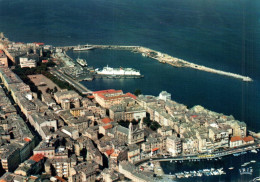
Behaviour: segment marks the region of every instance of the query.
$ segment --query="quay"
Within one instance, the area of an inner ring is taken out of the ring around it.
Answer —
[[[258,144],[251,145],[251,147],[247,146],[246,147],[241,147],[237,149],[235,149],[219,152],[204,154],[190,155],[174,156],[176,157],[171,156],[167,157],[168,156],[162,157],[154,157],[144,158],[138,161],[135,161],[134,165],[139,166],[144,163],[152,161],[158,161],[156,162],[166,161],[182,161],[180,162],[186,161],[190,161],[194,160],[198,161],[203,160],[211,160],[217,158],[218,158],[243,152],[248,152],[254,149],[260,149],[260,144],[256,143]]]
[[[123,50],[127,50],[142,54],[142,56],[148,57],[156,60],[162,63],[166,63],[175,67],[185,67],[194,69],[211,73],[227,76],[243,80],[241,81],[249,82],[253,81],[253,79],[247,76],[245,76],[238,74],[224,71],[212,68],[186,61],[185,60],[170,56],[170,55],[148,48],[140,46],[135,46],[115,45],[88,45],[93,47],[96,49],[108,49]],[[66,50],[74,49],[74,48],[78,46],[66,46],[62,47],[56,47]]]

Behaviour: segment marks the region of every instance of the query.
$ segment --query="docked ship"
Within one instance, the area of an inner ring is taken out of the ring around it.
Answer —
[[[84,51],[94,49],[94,47],[87,44],[88,45],[81,45],[83,46],[79,45],[72,50],[77,51]]]
[[[109,66],[105,67],[101,70],[97,69],[99,68],[95,69],[95,70],[97,74],[98,75],[103,76],[112,77],[125,78],[123,77],[130,78],[137,78],[144,77],[139,73],[141,72],[132,68],[116,68],[108,67]]]
[[[87,64],[86,60],[78,58],[76,60],[78,64],[82,66],[83,67],[87,66]]]

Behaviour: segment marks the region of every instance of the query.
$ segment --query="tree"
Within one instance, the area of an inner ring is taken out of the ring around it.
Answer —
[[[158,123],[159,122],[153,121],[151,124],[150,128],[154,131],[155,131],[162,126]]]
[[[41,96],[42,94],[41,90],[37,90],[37,98],[41,100]]]
[[[149,128],[152,122],[148,117],[146,117],[144,118],[143,119],[144,124],[148,126]]]
[[[50,93],[50,88],[47,88],[46,91],[46,93]]]
[[[55,94],[58,90],[56,86],[55,86],[53,90],[53,91]]]
[[[138,95],[142,94],[141,90],[140,89],[136,89],[134,92],[134,95],[138,96]]]

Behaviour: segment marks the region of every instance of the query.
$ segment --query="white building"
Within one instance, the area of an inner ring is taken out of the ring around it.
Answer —
[[[171,94],[165,91],[162,91],[159,95],[159,99],[166,101],[167,100],[171,100]]]
[[[181,153],[182,152],[182,148],[181,139],[177,137],[174,135],[167,137],[166,142],[166,150],[170,153],[171,153],[172,156],[176,156],[176,155]]]
[[[230,142],[230,148],[241,146],[243,143],[243,141],[241,137],[239,136],[233,136],[235,137],[231,137]]]
[[[32,67],[36,67],[36,61],[32,59],[28,60],[29,59],[25,57],[21,57],[20,60],[20,64],[21,68],[27,67],[32,68]]]

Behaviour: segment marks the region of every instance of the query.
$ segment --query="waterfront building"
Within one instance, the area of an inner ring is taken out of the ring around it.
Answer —
[[[159,95],[159,99],[164,100],[166,103],[167,100],[171,100],[171,94],[165,91],[162,91]]]
[[[119,163],[119,172],[123,174],[125,176],[133,181],[138,182],[148,182],[146,181],[153,182],[154,180],[152,174],[140,172],[134,165],[129,162],[125,161],[123,161]]]
[[[241,146],[243,143],[243,141],[241,137],[239,136],[233,136],[235,137],[231,137],[230,142],[230,148]]]
[[[173,156],[175,156],[181,153],[182,151],[182,143],[181,139],[177,137],[174,135],[170,136],[168,136],[166,140],[166,148],[167,152],[168,152]]]
[[[243,143],[246,144],[250,144],[254,143],[254,138],[252,136],[248,136],[243,138]]]
[[[243,138],[246,137],[247,131],[247,127],[245,123],[243,122],[241,122],[236,120],[233,120],[225,122],[232,127],[231,128],[233,129],[233,136],[239,136]]]
[[[225,148],[229,146],[229,132],[226,130],[216,127],[209,127],[209,137],[212,141],[214,144],[214,148],[216,149],[221,148]]]

